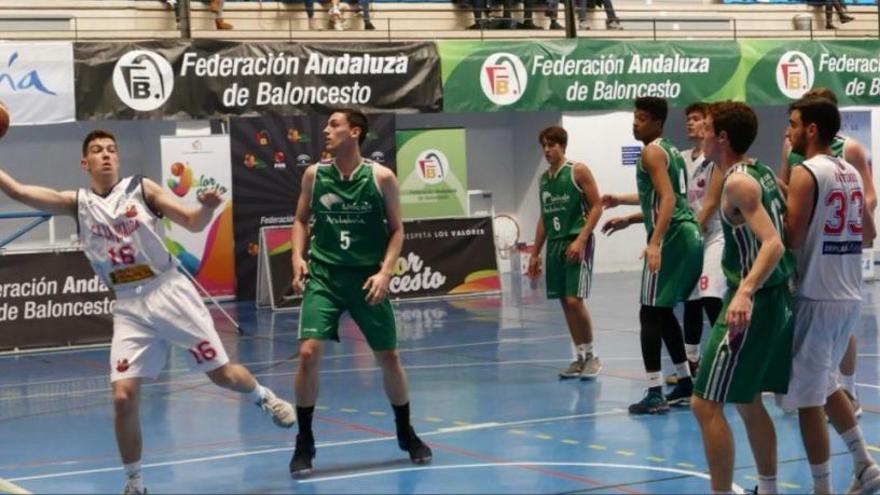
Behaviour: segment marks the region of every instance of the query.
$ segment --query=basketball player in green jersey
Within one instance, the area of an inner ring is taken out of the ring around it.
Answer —
[[[608,208],[623,204],[640,206],[642,211],[629,216],[613,218],[604,224],[602,230],[609,235],[634,223],[644,223],[647,231],[648,242],[643,254],[644,262],[640,303],[641,348],[648,381],[648,390],[643,399],[629,406],[630,414],[654,414],[667,412],[670,404],[686,404],[692,394],[692,382],[686,356],[681,328],[673,310],[676,304],[683,302],[689,297],[701,273],[703,249],[700,228],[687,202],[687,181],[684,161],[679,151],[662,134],[668,111],[666,100],[654,97],[640,97],[635,100],[633,131],[634,137],[645,144],[636,166],[638,194],[602,196],[603,205]],[[662,391],[661,362],[662,341],[664,342],[675,366],[678,381],[674,389],[665,398]]]
[[[535,278],[539,275],[541,262],[540,253],[546,238],[547,243],[546,278],[547,298],[560,300],[571,337],[576,349],[577,357],[568,367],[560,372],[560,378],[595,378],[601,370],[601,364],[593,349],[593,336],[591,319],[583,300],[589,297],[595,244],[593,231],[601,215],[600,195],[593,175],[585,164],[568,160],[565,156],[568,133],[561,127],[551,126],[541,131],[538,138],[550,168],[540,176],[539,197],[541,212],[536,230],[534,248],[528,265],[528,277]]]
[[[723,410],[725,403],[734,403],[745,425],[759,476],[758,493],[776,493],[776,431],[760,397],[763,391],[783,393],[787,390],[791,367],[792,325],[791,295],[788,285],[794,261],[783,245],[783,220],[785,201],[771,168],[744,155],[757,136],[758,122],[753,110],[743,103],[727,101],[710,105],[705,121],[703,150],[723,174],[720,213],[725,244],[721,263],[729,288],[723,300],[722,312],[711,331],[695,384],[692,408],[701,428],[713,493],[731,493],[735,449],[732,435]]]
[[[416,435],[410,423],[409,404],[406,375],[399,358],[394,314],[388,297],[392,268],[398,258],[404,238],[397,181],[392,170],[361,157],[360,147],[368,132],[367,118],[357,110],[345,109],[332,112],[323,131],[327,150],[336,157],[310,166],[304,175],[292,232],[292,286],[295,293],[304,293],[299,324],[299,361],[294,383],[299,432],[290,466],[291,476],[302,477],[311,474],[315,448],[312,420],[318,393],[319,370],[326,340],[338,340],[338,321],[343,312],[347,311],[363,333],[382,370],[385,390],[394,410],[398,446],[408,453],[413,463],[422,464],[431,461],[432,451]],[[304,261],[308,241],[310,262]]]
[[[872,171],[868,161],[868,153],[862,145],[854,139],[837,133],[829,146],[833,156],[842,158],[855,167],[863,181],[865,206],[868,212],[873,214],[877,205],[877,197],[875,188],[873,184]],[[857,355],[857,337],[854,331],[850,337],[846,353],[839,367],[841,384],[856,413],[857,417],[861,415],[862,411],[855,386],[855,375]],[[803,163],[805,156],[792,151],[790,140],[786,138],[783,144],[780,178],[787,185],[790,179],[791,169]],[[807,92],[804,97],[817,97],[826,98],[837,106],[837,98],[833,91],[824,87],[816,87]],[[872,246],[872,242],[868,241],[865,246]]]

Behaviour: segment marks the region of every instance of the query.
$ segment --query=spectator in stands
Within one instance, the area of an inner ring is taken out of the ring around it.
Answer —
[[[353,10],[353,15],[362,15],[364,22],[364,30],[376,30],[370,19],[370,0],[350,0]]]
[[[840,0],[825,0],[824,4],[825,8],[826,29],[838,29],[833,23],[833,11],[836,10],[838,14],[841,25],[850,22],[855,18],[846,13],[846,7],[842,4]]]
[[[331,6],[328,12],[329,16],[330,29],[335,30],[345,30],[343,16],[339,0],[330,0],[330,4]]]
[[[472,0],[471,4],[475,23],[468,27],[469,30],[479,30],[489,27],[487,26],[489,19],[489,11],[487,3],[487,0]]]
[[[603,6],[606,13],[606,28],[610,30],[621,30],[623,29],[613,7],[612,0],[577,0],[579,27],[582,30],[589,30],[590,26],[587,17],[587,10],[593,10],[599,5]],[[547,14],[551,21],[551,29],[561,29],[561,27],[553,28],[554,23],[558,26],[556,19],[558,10],[559,0],[549,0]]]
[[[209,0],[209,10],[215,13],[215,25],[218,30],[232,30],[233,26],[223,20],[223,8],[224,0]]]

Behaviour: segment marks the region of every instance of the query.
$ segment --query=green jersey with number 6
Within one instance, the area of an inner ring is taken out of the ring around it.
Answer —
[[[670,225],[687,221],[696,222],[695,218],[687,200],[687,174],[685,162],[678,150],[668,139],[660,137],[649,143],[658,146],[667,154],[667,172],[673,190],[675,202]],[[640,205],[644,218],[644,222],[649,238],[652,234],[659,213],[660,199],[656,192],[650,175],[642,166],[641,155],[637,163],[637,186]]]
[[[381,166],[365,158],[348,178],[343,178],[334,161],[323,161],[316,166],[316,175],[311,201],[313,224],[311,228],[310,258],[333,265],[350,266],[379,266],[384,258],[388,240],[388,231],[384,199],[375,178],[374,167]]]
[[[575,181],[574,172],[574,162],[566,161],[553,175],[550,170],[545,171],[541,177],[539,187],[542,217],[547,240],[566,239],[578,235],[585,224],[585,214],[590,208],[583,196],[583,193]]]
[[[729,287],[735,289],[748,274],[757,256],[761,244],[754,232],[746,224],[732,225],[721,211],[722,227],[725,243],[722,258],[722,267]],[[774,227],[784,242],[783,216],[786,212],[786,202],[777,185],[776,178],[771,169],[756,159],[754,162],[740,162],[731,167],[725,175],[722,190],[726,185],[727,181],[733,174],[744,173],[756,180],[761,188],[761,204],[770,217]],[[761,288],[786,284],[793,272],[794,260],[790,251],[786,250],[783,256]]]

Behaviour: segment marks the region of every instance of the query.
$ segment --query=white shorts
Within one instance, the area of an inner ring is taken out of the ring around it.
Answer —
[[[714,298],[723,299],[727,289],[727,282],[724,275],[721,263],[724,247],[724,239],[722,231],[719,230],[704,239],[704,248],[702,273],[687,301],[697,300],[703,298]]]
[[[117,300],[113,313],[113,336],[110,355],[111,382],[131,378],[156,378],[165,365],[170,345],[178,346],[186,350],[186,358],[191,370],[209,373],[230,361],[215,329],[211,316],[191,282],[182,274],[173,270],[160,275],[141,287],[117,294]]]
[[[791,375],[787,394],[777,396],[777,404],[786,409],[824,406],[827,398],[839,388],[838,375],[838,367],[846,351],[850,335],[860,321],[861,311],[861,301],[856,300],[838,301],[819,301],[797,298],[794,302],[794,330]]]

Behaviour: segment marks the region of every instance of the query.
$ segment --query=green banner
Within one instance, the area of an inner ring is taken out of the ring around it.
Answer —
[[[465,129],[425,129],[423,130],[404,130],[396,132],[397,154],[397,169],[400,185],[402,215],[404,219],[417,219],[447,217],[459,217],[468,215],[466,146]]]
[[[464,112],[554,110],[567,111],[632,108],[632,100],[638,96],[665,97],[672,106],[681,107],[696,101],[739,100],[754,105],[786,105],[814,87],[826,86],[836,93],[841,105],[880,105],[880,41],[806,41],[780,40],[629,42],[598,40],[559,40],[555,41],[439,41],[445,112]]]

